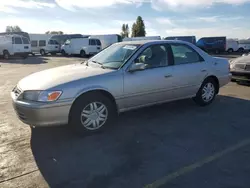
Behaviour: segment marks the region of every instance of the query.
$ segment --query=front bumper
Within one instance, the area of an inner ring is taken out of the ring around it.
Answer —
[[[250,71],[231,71],[232,77],[233,80],[240,81],[250,81]]]
[[[37,102],[15,100],[12,96],[13,101],[12,101],[14,109],[19,119],[24,123],[33,126],[37,127],[40,126],[46,126],[63,125],[67,124],[70,110],[72,104],[71,100],[61,102],[51,103],[52,104]]]

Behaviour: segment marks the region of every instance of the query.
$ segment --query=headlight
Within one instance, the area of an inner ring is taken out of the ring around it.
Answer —
[[[55,101],[61,96],[62,92],[63,91],[24,91],[23,95],[23,99],[27,100],[43,102],[50,102]]]
[[[61,96],[62,92],[63,91],[43,91],[39,94],[38,101],[43,102],[50,102],[55,101]]]
[[[23,99],[33,101],[37,101],[38,99],[38,97],[41,91],[24,91],[23,95]]]

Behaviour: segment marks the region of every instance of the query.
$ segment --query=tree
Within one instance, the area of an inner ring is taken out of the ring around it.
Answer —
[[[58,35],[62,35],[64,33],[61,31],[49,31],[45,32],[45,34],[49,34]]]
[[[6,32],[10,33],[13,32],[22,32],[21,28],[20,27],[16,25],[17,26],[7,26],[6,28]]]
[[[141,16],[138,16],[135,23],[134,23],[132,27],[132,31],[131,33],[132,37],[142,37],[146,35],[145,26],[144,22]]]
[[[122,38],[129,37],[129,28],[128,24],[123,24],[122,26],[122,30],[121,34]]]

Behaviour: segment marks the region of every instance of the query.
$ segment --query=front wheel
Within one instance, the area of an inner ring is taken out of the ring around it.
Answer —
[[[217,85],[213,78],[209,78],[204,81],[199,90],[194,98],[194,100],[197,104],[201,106],[205,106],[211,103],[214,99],[217,93]]]
[[[69,122],[70,126],[72,126],[76,132],[82,134],[80,135],[87,134],[88,134],[100,131],[105,128],[109,126],[113,121],[116,115],[116,109],[112,101],[108,98],[99,93],[89,93],[84,95],[78,99],[76,101],[72,107],[72,109],[70,113]]]
[[[7,60],[8,59],[10,58],[10,55],[8,51],[6,50],[4,50],[3,53],[3,58]]]
[[[40,52],[41,55],[44,56],[46,55],[46,53],[44,49],[41,49]]]

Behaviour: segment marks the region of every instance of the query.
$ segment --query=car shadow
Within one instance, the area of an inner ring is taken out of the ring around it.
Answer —
[[[97,187],[107,188],[114,187],[140,187],[150,180],[158,177],[161,171],[165,170],[178,169],[179,165],[189,163],[195,159],[215,150],[222,148],[247,136],[250,130],[249,125],[249,112],[250,101],[228,96],[218,96],[212,105],[205,107],[199,107],[194,104],[192,100],[186,100],[159,105],[138,110],[131,111],[120,115],[115,125],[107,129],[102,133],[84,137],[79,137],[73,134],[71,130],[68,126],[32,129],[31,144],[31,148],[37,165],[44,178],[50,187],[90,187],[88,188]],[[192,151],[189,154],[182,152]],[[162,168],[163,165],[169,168]]]
[[[11,58],[7,60],[3,59],[0,59],[0,64],[4,63],[15,64],[43,64],[48,63],[48,58],[40,56],[31,56],[27,57],[26,59],[24,59],[17,57],[11,57]]]

